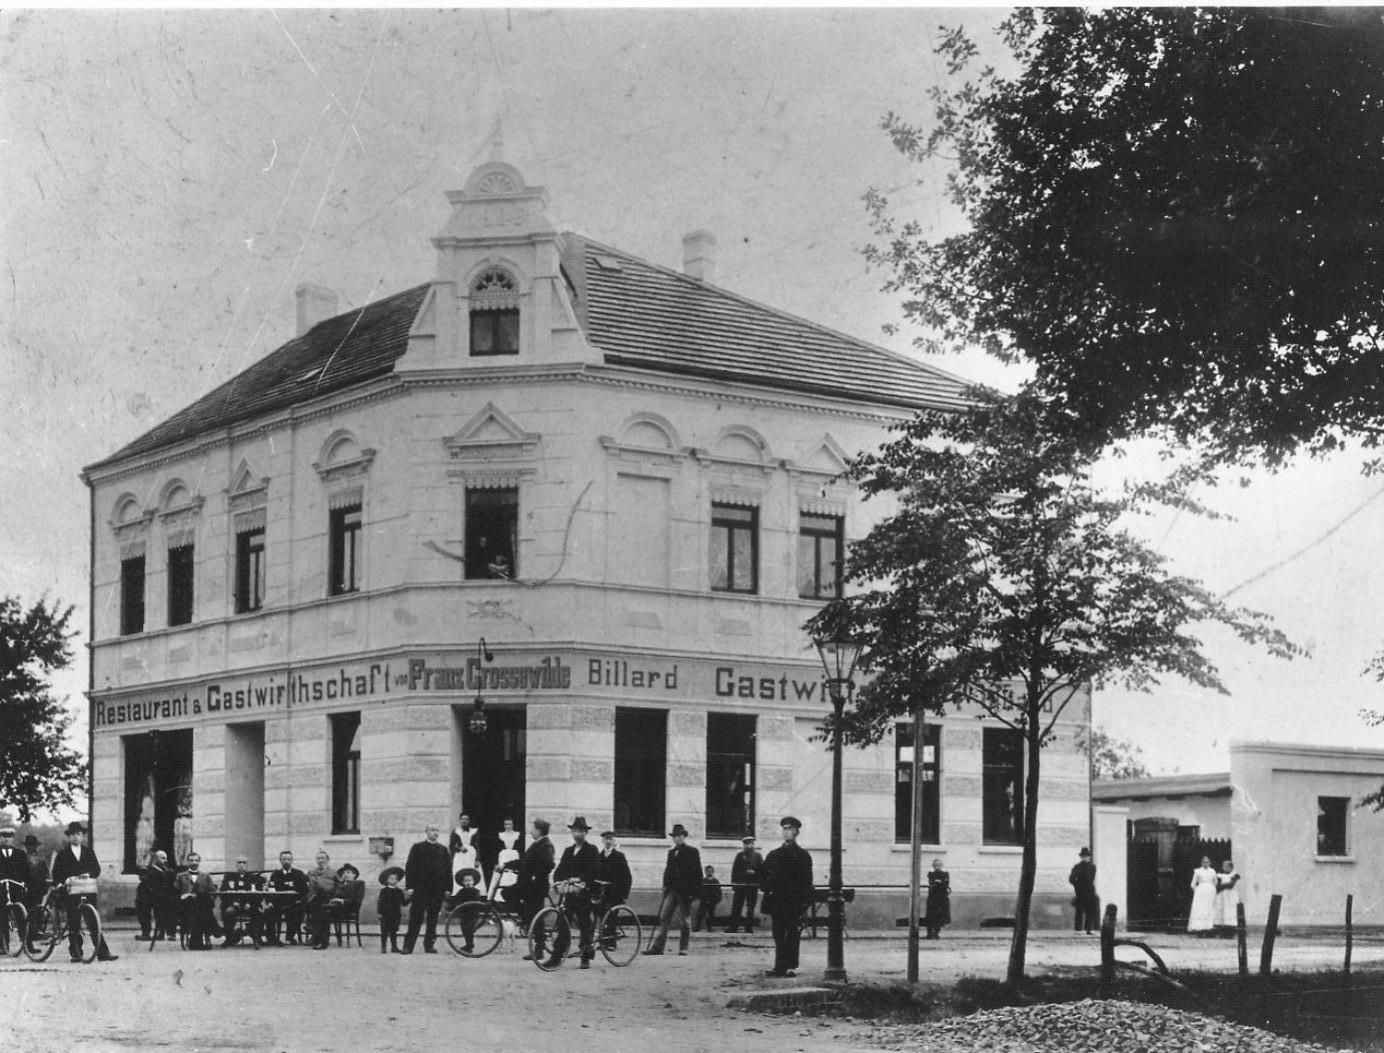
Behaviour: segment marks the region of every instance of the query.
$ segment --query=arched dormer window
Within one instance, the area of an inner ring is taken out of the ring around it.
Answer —
[[[514,276],[502,267],[491,266],[484,269],[472,283],[470,291],[470,355],[480,357],[519,354],[519,286]]]

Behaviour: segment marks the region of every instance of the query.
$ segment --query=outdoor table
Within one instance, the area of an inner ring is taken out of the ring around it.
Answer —
[[[207,895],[213,899],[218,898],[272,900],[303,900],[302,894],[291,890],[274,890],[270,889],[256,890],[238,890],[232,889],[224,890],[216,889],[209,893],[197,893],[197,895]],[[152,952],[159,941],[151,939],[149,950]],[[181,894],[177,899],[180,904],[182,899]]]

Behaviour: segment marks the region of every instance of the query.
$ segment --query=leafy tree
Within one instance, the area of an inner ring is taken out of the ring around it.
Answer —
[[[1088,741],[1083,743],[1091,760],[1092,774],[1094,779],[1119,780],[1147,778],[1151,775],[1145,764],[1141,748],[1130,742],[1113,738],[1103,727],[1092,727]]]
[[[15,808],[26,822],[36,807],[70,806],[85,787],[86,765],[80,754],[65,743],[72,717],[51,694],[48,679],[54,671],[67,667],[72,659],[70,621],[72,610],[40,600],[26,610],[15,597],[0,598],[0,806]]]
[[[1384,335],[1378,306],[1384,290],[1384,23],[1375,9],[1161,8],[1077,8],[1021,9],[1002,25],[1005,62],[976,70],[979,49],[959,31],[949,31],[939,47],[957,80],[933,92],[933,121],[925,130],[892,113],[883,122],[899,149],[916,160],[939,157],[955,162],[949,190],[970,224],[966,233],[931,241],[920,223],[895,221],[883,196],[870,194],[881,242],[868,255],[891,272],[890,287],[907,294],[907,314],[926,327],[926,346],[983,346],[1002,359],[1031,361],[1040,387],[1060,400],[1068,423],[1096,443],[1153,429],[1199,443],[1227,461],[1261,455],[1274,464],[1296,449],[1331,450],[1348,431],[1375,445],[1384,434]]]
[[[867,641],[860,667],[885,674],[865,689],[848,725],[856,740],[876,739],[891,718],[908,715],[917,701],[908,684],[907,670],[927,668],[931,684],[952,689],[929,695],[936,709],[964,694],[997,721],[1023,734],[1025,760],[1022,861],[1008,974],[1011,981],[1022,979],[1035,876],[1041,754],[1067,704],[1086,686],[1113,683],[1147,691],[1166,673],[1224,692],[1223,685],[1192,631],[1198,624],[1223,623],[1244,639],[1286,658],[1296,650],[1261,614],[1228,607],[1196,582],[1169,572],[1163,559],[1124,529],[1124,519],[1162,500],[1197,510],[1175,484],[1128,487],[1115,497],[1100,493],[1089,475],[1095,457],[1069,436],[1054,433],[1043,400],[1027,393],[1010,399],[983,393],[969,413],[921,413],[879,451],[856,459],[849,470],[867,498],[888,495],[898,503],[847,556],[847,578],[864,590],[830,604],[808,625],[811,630],[848,628]]]

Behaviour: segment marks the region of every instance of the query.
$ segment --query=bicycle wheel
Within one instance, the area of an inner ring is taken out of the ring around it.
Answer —
[[[547,907],[540,911],[530,923],[529,934],[530,955],[534,964],[543,971],[552,971],[560,966],[570,946],[571,938],[570,924],[564,914],[557,907]]]
[[[461,956],[479,958],[488,955],[498,947],[503,934],[502,922],[499,914],[491,904],[483,902],[467,902],[448,913],[444,929],[446,938],[453,951]]]
[[[47,906],[40,906],[29,918],[28,928],[24,944],[24,951],[31,960],[37,962],[44,962],[51,956],[61,934],[59,922],[52,908]]]
[[[642,932],[637,916],[628,906],[617,905],[607,911],[601,921],[598,939],[598,945],[604,958],[613,966],[620,967],[628,965],[640,952]]]
[[[80,960],[84,963],[90,963],[97,957],[102,939],[102,932],[99,914],[94,905],[88,902],[83,902],[79,909],[79,922],[89,937],[89,946],[85,946]]]
[[[27,930],[28,912],[22,904],[15,902],[7,905],[5,913],[6,935],[6,954],[11,957],[17,957],[24,952],[24,943]]]

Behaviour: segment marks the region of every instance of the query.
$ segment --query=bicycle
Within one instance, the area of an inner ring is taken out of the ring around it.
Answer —
[[[80,959],[84,963],[89,963],[95,959],[102,944],[102,934],[99,913],[88,897],[97,894],[97,881],[93,878],[72,877],[66,882],[66,886],[56,885],[46,893],[42,902],[29,919],[23,950],[32,961],[43,962],[51,956],[59,941],[68,936],[68,904],[61,902],[68,896],[77,896],[79,925],[85,926],[90,936],[89,950],[84,950]]]
[[[0,879],[0,886],[5,887],[8,901],[5,910],[6,939],[5,952],[8,957],[17,957],[24,952],[24,943],[28,925],[28,911],[22,899],[27,895],[27,886],[22,882],[11,879]]]
[[[458,955],[474,958],[484,957],[496,949],[504,937],[505,925],[519,926],[518,916],[500,908],[495,897],[498,891],[497,885],[485,899],[468,901],[449,909],[442,921],[444,935],[451,949]]]
[[[568,894],[584,891],[584,882],[574,879],[557,885],[558,897],[556,903],[540,910],[530,923],[529,932],[530,955],[535,965],[542,971],[556,970],[566,958],[580,956],[585,948],[580,946],[572,951],[572,928],[581,929],[566,902]],[[617,904],[607,908],[595,926],[594,939],[596,947],[613,967],[629,965],[640,952],[642,931],[637,915],[625,904]],[[610,882],[594,881],[596,886],[606,886]]]

